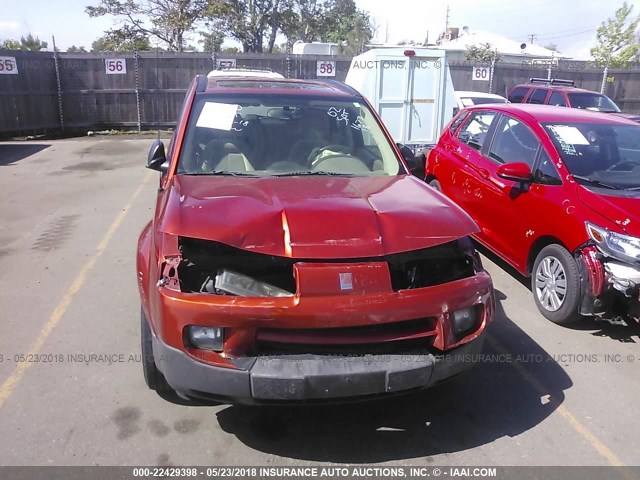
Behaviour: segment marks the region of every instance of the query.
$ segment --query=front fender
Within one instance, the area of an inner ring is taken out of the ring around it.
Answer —
[[[150,319],[149,296],[149,281],[150,255],[152,227],[152,222],[149,222],[142,231],[139,237],[137,247],[137,259],[136,263],[137,275],[137,280],[141,303],[143,309],[147,318]]]

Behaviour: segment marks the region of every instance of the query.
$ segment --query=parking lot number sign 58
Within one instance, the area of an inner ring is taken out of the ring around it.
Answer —
[[[489,81],[490,77],[490,69],[487,67],[473,67],[472,75],[472,79],[474,80],[485,81]]]
[[[330,61],[318,60],[317,63],[317,77],[336,77],[336,61]]]
[[[105,64],[106,74],[127,74],[126,67],[126,59],[108,58],[110,59],[105,59]]]
[[[0,74],[18,74],[18,69],[15,57],[0,57]]]

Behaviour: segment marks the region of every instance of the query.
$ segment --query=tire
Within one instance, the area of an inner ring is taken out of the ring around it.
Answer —
[[[150,389],[159,392],[167,392],[172,391],[164,376],[157,367],[154,359],[152,345],[152,333],[143,310],[141,307],[141,343],[142,363],[145,382]]]
[[[578,312],[580,297],[580,276],[576,262],[569,252],[562,246],[555,244],[551,244],[542,249],[535,260],[531,278],[531,287],[535,303],[541,314],[551,322],[562,325],[567,325],[579,321],[581,317]]]
[[[442,189],[440,184],[438,180],[436,179],[434,179],[427,183],[432,187],[440,192],[442,192]]]

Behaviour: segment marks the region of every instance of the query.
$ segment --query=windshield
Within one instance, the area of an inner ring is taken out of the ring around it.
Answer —
[[[586,109],[611,113],[618,113],[622,111],[619,108],[610,98],[603,94],[582,92],[576,92],[572,93],[567,93],[572,107],[575,108]]]
[[[630,125],[602,123],[547,123],[543,124],[561,156],[562,160],[569,171],[580,180],[599,186],[622,189],[638,189],[640,185],[640,125]]]
[[[389,142],[369,109],[362,103],[324,97],[276,95],[264,94],[229,96],[201,95],[196,98],[190,118],[178,167],[178,174],[276,176],[307,175],[347,175],[356,176],[379,175],[394,175],[404,173]]]

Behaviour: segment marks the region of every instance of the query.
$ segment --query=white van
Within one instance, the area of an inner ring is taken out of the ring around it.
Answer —
[[[370,50],[353,58],[345,83],[353,87],[366,97],[377,111],[395,141],[411,147],[415,151],[422,146],[431,146],[436,143],[443,127],[452,117],[457,106],[452,80],[443,50],[423,48],[380,48]]]

